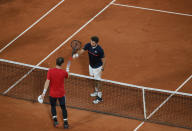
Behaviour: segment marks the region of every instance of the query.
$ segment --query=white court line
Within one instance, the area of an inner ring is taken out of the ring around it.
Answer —
[[[15,41],[19,38],[34,26],[38,23],[49,14],[56,8],[65,1],[63,0],[62,0],[52,8],[46,13],[35,22],[31,25],[25,30],[16,37],[4,47],[0,50],[0,53],[3,51]]]
[[[134,131],[136,131],[144,124],[144,120],[140,125],[135,128]]]
[[[162,106],[174,95],[176,94],[172,94],[158,106],[147,118],[148,119],[150,119]],[[176,92],[178,92],[191,78],[192,80],[192,75],[186,79],[175,91]],[[136,131],[144,124],[144,120],[139,126],[134,129],[134,131]]]
[[[136,6],[132,6],[128,5],[120,4],[113,3],[113,5],[126,7],[131,8],[141,9],[144,10],[148,10],[152,11],[165,13],[178,15],[187,16],[192,16],[191,14],[187,14],[174,12],[167,11],[154,9],[141,7]]]
[[[55,49],[47,56],[36,65],[37,66],[41,65],[45,60],[46,60],[59,49],[65,44],[78,33],[84,28],[91,22],[99,15],[109,7],[112,3],[116,1],[117,0],[114,0],[112,1],[104,8],[92,18],[81,27],[74,33],[69,37]],[[19,83],[31,73],[35,68],[33,68],[22,77],[17,81],[2,94],[6,94],[7,93]]]

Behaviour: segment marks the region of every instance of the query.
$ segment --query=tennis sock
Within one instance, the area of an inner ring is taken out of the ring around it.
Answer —
[[[67,117],[66,119],[62,119],[65,121],[68,121]]]
[[[98,88],[96,86],[95,88],[95,92],[98,92]]]
[[[57,116],[52,116],[52,119],[57,119]]]

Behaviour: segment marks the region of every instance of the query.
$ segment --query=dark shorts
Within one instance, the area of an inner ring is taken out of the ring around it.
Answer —
[[[52,106],[56,106],[57,99],[59,100],[60,105],[65,105],[65,96],[58,98],[55,98],[50,96],[50,103]]]

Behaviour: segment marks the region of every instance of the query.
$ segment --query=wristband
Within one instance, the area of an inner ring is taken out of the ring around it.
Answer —
[[[43,92],[44,96],[46,93],[47,89],[44,89]]]
[[[69,72],[69,67],[68,68],[67,66],[66,71]]]

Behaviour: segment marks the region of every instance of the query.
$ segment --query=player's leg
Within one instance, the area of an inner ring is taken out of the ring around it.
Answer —
[[[58,127],[57,115],[56,110],[56,104],[57,98],[54,98],[50,96],[51,112],[52,116],[52,117],[54,124],[55,127]]]
[[[64,128],[68,128],[69,127],[68,122],[67,115],[67,111],[65,103],[65,97],[64,96],[60,98],[59,99],[60,105],[62,112],[64,122],[63,126],[64,124]]]
[[[102,97],[102,93],[100,88],[101,86],[101,82],[98,80],[101,79],[102,71],[102,65],[101,67],[94,69],[93,68],[93,72],[95,80],[95,87],[96,97],[97,97],[93,102],[94,104],[98,104],[99,102],[103,101]]]
[[[96,80],[94,80],[94,85],[93,89],[94,87],[94,92],[90,94],[90,96],[95,97],[97,96],[98,91],[98,87],[96,83]],[[93,74],[94,69],[89,65],[89,75],[93,77],[94,77],[94,72]]]

